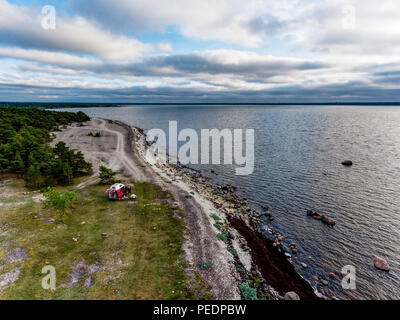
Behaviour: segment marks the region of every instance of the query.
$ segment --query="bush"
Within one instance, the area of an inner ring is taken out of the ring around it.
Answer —
[[[227,242],[228,239],[226,235],[222,233],[221,233],[217,235],[217,239],[223,241],[223,242]]]
[[[100,166],[100,172],[99,176],[100,180],[100,184],[110,185],[116,182],[115,177],[116,174],[118,174],[111,169],[110,169],[104,166]]]
[[[257,292],[253,287],[252,289],[246,281],[239,286],[239,288],[245,300],[258,300],[257,293]]]
[[[213,214],[210,215],[211,217],[212,218],[217,222],[221,220],[221,218],[217,216],[217,215],[213,213]]]
[[[211,266],[210,264],[206,262],[202,262],[200,265],[200,269],[203,270],[208,270]]]
[[[95,137],[101,137],[101,133],[100,132],[96,132],[94,135],[92,132],[90,132],[86,135],[88,136]]]
[[[63,193],[58,192],[55,187],[50,187],[48,188],[47,188],[43,195],[44,195],[45,200],[43,200],[44,208],[51,208],[55,210],[61,217],[62,218],[67,212],[68,208],[71,208],[72,204],[73,201],[76,200],[76,193],[74,192],[66,191]]]
[[[231,248],[228,249],[229,252],[234,256],[238,256],[237,250],[231,247]]]

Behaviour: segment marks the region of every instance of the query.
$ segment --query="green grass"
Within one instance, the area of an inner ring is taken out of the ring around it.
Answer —
[[[44,218],[56,218],[56,214],[31,201],[19,207],[6,210],[0,207],[0,228],[8,224],[7,235],[0,238],[0,242],[4,240],[26,249],[28,260],[8,265],[1,273],[7,272],[21,265],[21,276],[14,284],[0,291],[0,299],[192,299],[195,293],[189,289],[188,282],[184,272],[184,265],[181,260],[182,233],[184,228],[182,220],[172,217],[176,208],[159,201],[171,196],[157,186],[149,183],[135,183],[132,192],[137,195],[137,201],[109,201],[104,192],[104,186],[93,186],[77,191],[78,198],[66,219],[55,224],[46,224]],[[54,291],[41,289],[41,280],[46,275],[41,274],[42,267],[48,263],[56,268],[57,286],[66,282],[74,262],[84,261],[86,265],[98,263],[105,267],[114,256],[121,259],[122,265],[115,264],[113,271],[109,268],[92,274],[94,285],[86,291],[81,287],[88,274],[81,278],[78,286],[70,288],[60,288]],[[106,277],[120,275],[121,277],[105,282]],[[109,237],[105,239],[101,234],[106,232]],[[74,242],[72,238],[77,238],[79,242]],[[0,251],[0,266],[1,255],[6,253]]]

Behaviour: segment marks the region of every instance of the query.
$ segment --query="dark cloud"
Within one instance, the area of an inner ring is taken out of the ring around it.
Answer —
[[[126,102],[147,103],[175,103],[179,102],[184,103],[250,103],[284,103],[329,102],[333,103],[340,102],[395,102],[400,100],[400,91],[396,89],[386,89],[357,82],[345,84],[329,85],[307,88],[300,86],[285,86],[273,89],[256,91],[244,90],[231,91],[231,90],[212,91],[201,89],[164,87],[150,88],[141,86],[115,89],[95,88],[59,88],[24,85],[0,84],[0,101],[15,101],[92,102],[109,102],[122,103]]]
[[[285,23],[273,15],[268,14],[266,15],[260,16],[252,19],[248,22],[246,24],[250,31],[256,33],[261,33],[265,35],[266,36],[275,36],[284,29]]]
[[[193,54],[188,54],[184,55],[175,55],[156,57],[146,60],[144,63],[132,65],[132,70],[140,73],[150,73],[161,71],[165,68],[169,68],[187,74],[203,73],[212,75],[219,74],[255,75],[264,75],[271,76],[280,73],[285,73],[296,70],[307,70],[327,68],[328,64],[317,62],[292,61],[285,59],[254,59],[254,61],[248,61],[236,63],[232,63],[226,62],[222,63],[217,61],[216,57],[210,58],[201,55]]]
[[[115,63],[111,61],[103,61],[97,64],[89,63],[85,66],[84,62],[74,65],[66,65],[64,60],[58,62],[54,61],[48,64],[63,68],[78,70],[83,73],[89,71],[97,74],[126,75],[142,77],[155,76],[180,77],[189,77],[197,75],[235,75],[239,77],[247,77],[249,81],[253,81],[259,78],[264,80],[270,77],[297,72],[330,68],[330,64],[317,61],[306,61],[282,58],[275,58],[259,56],[257,57],[252,56],[248,59],[244,59],[234,63],[230,62],[225,62],[224,52],[216,52],[209,54],[198,54],[194,53],[163,56],[154,56],[137,63]],[[35,67],[36,71],[40,71],[40,68]],[[43,61],[37,61],[44,65]]]

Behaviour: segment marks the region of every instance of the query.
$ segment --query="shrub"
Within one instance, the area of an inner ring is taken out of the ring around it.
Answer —
[[[226,235],[222,233],[220,233],[217,235],[217,239],[223,241],[223,242],[227,242],[228,239]]]
[[[100,172],[99,176],[100,180],[100,184],[105,184],[107,185],[115,183],[115,175],[118,174],[111,169],[104,166],[100,166]]]
[[[63,194],[58,191],[53,187],[48,187],[44,193],[44,198],[43,203],[45,208],[51,208],[57,211],[57,212],[61,217],[62,218],[66,213],[68,208],[72,207],[72,202],[77,199],[76,198],[76,194],[75,192],[65,191]]]
[[[213,214],[210,215],[211,217],[212,218],[217,222],[221,220],[221,218],[217,216],[217,215],[213,213]]]
[[[200,269],[203,270],[208,270],[211,266],[210,264],[206,262],[202,262],[200,265]]]
[[[228,248],[228,251],[234,256],[238,256],[237,250],[231,247],[232,248]]]
[[[239,286],[239,288],[245,300],[258,300],[257,293],[257,292],[253,287],[252,289],[246,281]]]

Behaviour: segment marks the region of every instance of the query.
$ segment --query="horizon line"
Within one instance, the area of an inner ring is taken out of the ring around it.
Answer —
[[[47,105],[51,104],[56,105],[75,105],[98,106],[107,106],[140,105],[240,105],[244,106],[259,105],[271,105],[275,106],[284,105],[290,105],[297,106],[312,105],[319,106],[317,105],[332,106],[336,105],[340,106],[344,106],[348,105],[353,106],[400,106],[400,102],[295,102],[250,102],[246,103],[230,102],[145,102],[141,103],[117,102],[106,102],[102,103],[96,102],[49,102],[27,101],[22,102],[20,101],[0,101],[0,106],[15,105],[33,104],[34,105]]]

